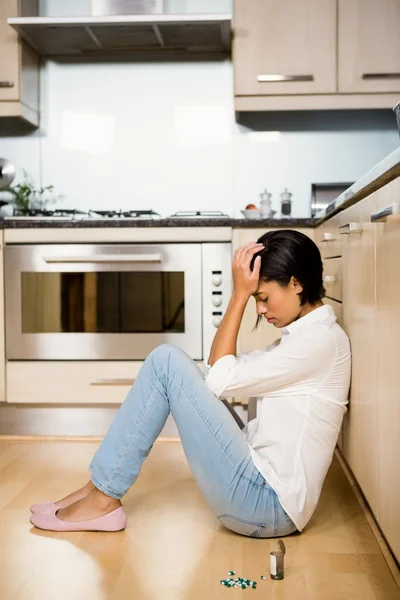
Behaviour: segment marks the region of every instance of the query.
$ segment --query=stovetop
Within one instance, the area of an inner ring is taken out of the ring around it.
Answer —
[[[168,218],[229,218],[229,216],[219,211],[178,211]]]
[[[44,209],[22,209],[14,208],[13,215],[4,217],[4,219],[21,219],[64,220],[101,220],[116,219],[120,220],[131,219],[137,220],[144,219],[161,219],[161,215],[153,210],[90,210],[86,212],[75,209],[56,209],[52,210]],[[219,211],[179,211],[167,217],[167,219],[218,218],[229,218],[229,216]]]
[[[61,220],[108,219],[148,219],[161,218],[160,215],[152,210],[95,210],[83,211],[76,209],[56,209],[52,210],[44,209],[24,209],[14,208],[13,215],[4,217],[6,219],[57,219]]]

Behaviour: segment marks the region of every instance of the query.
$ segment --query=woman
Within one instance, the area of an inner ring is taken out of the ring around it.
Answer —
[[[226,312],[213,342],[205,377],[184,351],[169,345],[162,345],[149,354],[134,384],[90,465],[91,479],[85,486],[57,502],[31,506],[31,522],[39,528],[57,531],[76,530],[121,531],[126,525],[126,516],[120,501],[139,475],[140,469],[171,412],[178,428],[185,453],[200,489],[222,524],[233,531],[251,537],[281,537],[303,529],[315,510],[346,410],[350,377],[350,351],[348,338],[337,324],[332,308],[323,304],[322,264],[318,247],[306,236],[293,230],[269,231],[256,242],[245,245],[235,252],[233,263],[233,292]],[[236,342],[243,314],[250,296],[255,296],[258,319],[264,318],[281,331],[281,338],[266,349],[236,355]],[[257,417],[241,430],[240,422],[218,398],[257,396]]]

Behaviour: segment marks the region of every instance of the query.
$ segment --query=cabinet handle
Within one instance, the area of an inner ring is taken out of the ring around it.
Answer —
[[[14,86],[14,82],[12,81],[0,81],[0,88],[13,88]]]
[[[362,224],[360,223],[355,223],[351,222],[346,224],[339,227],[339,232],[341,235],[346,234],[360,233],[362,230]]]
[[[365,80],[377,80],[400,79],[400,73],[364,73],[366,74],[362,74],[362,79]]]
[[[97,386],[127,386],[127,385],[131,386],[135,382],[135,378],[100,378],[94,379],[89,380],[90,385]]]
[[[83,256],[43,256],[43,260],[47,263],[121,263],[162,262],[162,258],[161,254],[109,254],[102,255]]]
[[[383,209],[376,211],[371,214],[371,222],[399,221],[400,217],[399,203],[395,202],[394,203]]]
[[[321,242],[333,241],[335,240],[335,236],[334,234],[329,232],[325,232],[323,235],[323,237],[321,240]]]
[[[265,82],[301,82],[314,81],[314,75],[294,75],[272,74],[261,74],[257,76],[257,81],[262,83]]]
[[[336,281],[336,277],[332,275],[327,275],[323,276],[323,282],[326,283],[334,283]]]

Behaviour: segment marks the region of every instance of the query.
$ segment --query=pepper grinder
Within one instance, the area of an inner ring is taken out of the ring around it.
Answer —
[[[271,200],[272,194],[267,191],[267,189],[265,189],[263,193],[260,194],[260,206],[261,218],[267,218],[271,217],[271,204],[272,206]]]
[[[292,194],[285,188],[283,192],[280,196],[281,196],[281,216],[284,218],[289,218],[291,215],[291,205],[292,201],[291,200]]]

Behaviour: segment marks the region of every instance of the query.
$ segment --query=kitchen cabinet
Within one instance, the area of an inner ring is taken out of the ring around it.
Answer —
[[[234,30],[233,49],[235,108],[236,112],[247,111],[319,110],[392,108],[397,102],[400,89],[400,0],[283,0],[279,2],[271,0],[234,0],[233,26]]]
[[[329,305],[333,308],[335,315],[337,318],[337,322],[341,327],[342,325],[342,303],[327,297],[323,299],[323,303]]]
[[[400,92],[400,0],[339,0],[338,9],[338,86],[339,92],[352,93]]]
[[[0,231],[0,403],[6,401],[5,390],[5,335],[4,312],[4,267],[3,269],[4,261],[4,248],[3,231]]]
[[[18,16],[18,0],[3,0],[0,5],[0,117],[16,117],[34,126],[39,126],[39,59],[33,50],[26,44],[21,42],[16,32],[7,23],[7,17]]]
[[[400,446],[400,376],[399,367],[400,345],[400,321],[399,300],[400,296],[399,261],[400,239],[400,220],[388,218],[387,222],[374,224],[376,239],[376,334],[374,342],[376,349],[376,376],[377,388],[376,392],[377,404],[376,419],[373,426],[374,437],[378,439],[378,506],[377,519],[388,542],[398,561],[400,561],[400,485],[399,468]],[[380,210],[396,202],[400,202],[400,177],[376,192],[376,209]],[[371,385],[372,378],[368,377]],[[365,373],[369,373],[365,367]]]
[[[334,311],[335,315],[337,319],[337,323],[342,327],[343,326],[342,317],[342,303],[327,297],[323,298],[323,303],[332,307]],[[343,423],[340,431],[337,442],[337,446],[343,451]]]
[[[344,457],[360,487],[377,522],[396,559],[400,560],[400,484],[398,461],[400,454],[400,378],[397,359],[400,354],[400,315],[398,310],[400,291],[398,258],[400,245],[400,216],[395,214],[388,217],[382,222],[371,222],[371,214],[375,211],[380,211],[396,202],[400,204],[400,178],[398,177],[375,192],[321,225],[316,231],[316,238],[320,238],[324,231],[339,232],[342,269],[342,326],[350,339],[352,354],[352,374],[348,414],[343,418],[342,439],[337,441]],[[323,264],[328,265],[335,258],[325,258]],[[335,226],[329,224],[336,218],[341,220]],[[326,299],[332,306],[332,300]]]
[[[235,87],[235,94],[239,96],[289,94],[332,93],[336,91],[336,59],[335,55],[336,37],[336,0],[282,0],[278,2],[273,0],[234,0],[234,40],[233,44]]]
[[[7,402],[13,404],[45,404],[86,405],[117,404],[122,403],[134,382],[144,361],[7,361]],[[202,365],[201,361],[195,361],[201,369]]]
[[[326,292],[327,297],[340,302],[342,301],[342,257],[327,259],[323,262],[324,268],[323,281]]]
[[[315,234],[316,238],[315,240],[320,250],[323,260],[340,257],[342,254],[342,247],[341,249],[342,238],[340,234],[340,228],[342,221],[342,217],[341,213],[339,213],[318,227]]]
[[[375,329],[375,297],[374,230],[375,225],[370,222],[370,216],[374,209],[375,198],[373,194],[341,213],[343,226],[342,231],[342,304],[343,327],[350,340],[352,355],[352,376],[348,410],[343,422],[343,435],[342,452],[361,488],[373,512],[377,514],[378,498],[378,443],[377,428],[378,406],[377,379],[375,374],[376,356]]]
[[[143,363],[139,361],[7,361],[7,402],[11,403],[34,404],[107,404],[122,403]],[[29,380],[29,387],[25,384]]]

